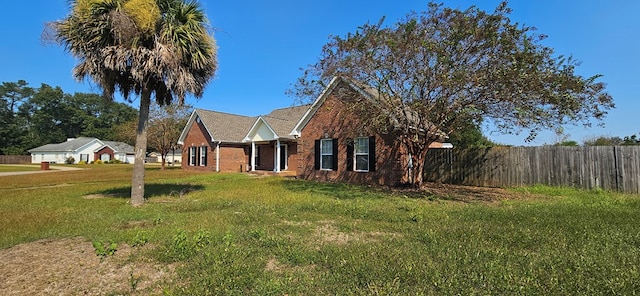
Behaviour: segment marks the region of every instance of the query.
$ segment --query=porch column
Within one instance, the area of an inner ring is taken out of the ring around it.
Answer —
[[[254,141],[252,141],[251,144],[251,158],[250,162],[251,166],[251,170],[252,172],[255,171],[255,165],[256,167],[255,160],[255,154],[256,146]]]
[[[216,149],[216,172],[220,172],[220,142],[221,144],[220,140],[217,144]]]
[[[280,162],[281,164],[280,155],[281,151],[280,142],[278,138],[275,143],[274,152],[275,150],[274,167],[274,172],[280,172]]]

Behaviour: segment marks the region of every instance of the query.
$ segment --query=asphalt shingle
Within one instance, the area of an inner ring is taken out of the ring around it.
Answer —
[[[263,117],[268,124],[273,128],[277,135],[281,138],[293,138],[289,135],[295,126],[310,107],[310,105],[302,105],[293,107],[277,109],[268,114]]]
[[[213,138],[214,141],[218,141],[236,143],[241,143],[245,136],[258,117],[252,117],[207,110],[201,109],[196,109],[197,114]]]

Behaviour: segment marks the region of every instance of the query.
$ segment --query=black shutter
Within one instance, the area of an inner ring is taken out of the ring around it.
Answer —
[[[375,144],[375,136],[371,136],[370,138],[369,136],[369,171],[375,171],[376,169],[376,162],[375,151],[376,153]]]
[[[191,151],[190,147],[188,148],[187,149],[187,153],[188,151],[187,156],[188,156],[187,159],[187,165],[190,166],[191,166]]]
[[[346,170],[349,171],[353,171],[354,163],[354,139],[348,138],[347,141],[347,145],[346,149],[347,153],[347,162],[346,160],[347,165]]]
[[[320,140],[315,140],[314,151],[315,156],[314,161],[314,168],[315,170],[319,170],[320,168]]]
[[[332,169],[334,170],[338,170],[338,139],[334,139],[336,138],[332,139],[333,148],[332,160]]]

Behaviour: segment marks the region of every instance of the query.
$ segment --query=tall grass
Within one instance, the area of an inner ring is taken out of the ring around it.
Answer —
[[[167,294],[188,295],[377,294],[514,294],[518,295],[545,294],[633,294],[640,290],[640,201],[638,196],[538,186],[513,190],[516,198],[489,204],[453,202],[437,198],[408,198],[379,189],[340,184],[326,184],[272,177],[258,178],[240,174],[210,174],[177,170],[147,170],[148,204],[136,210],[127,204],[131,168],[127,166],[88,166],[86,171],[34,175],[30,177],[0,177],[0,249],[39,239],[80,236],[93,240],[133,244],[142,239],[154,247],[146,256],[165,263],[179,262],[177,286],[166,287]]]

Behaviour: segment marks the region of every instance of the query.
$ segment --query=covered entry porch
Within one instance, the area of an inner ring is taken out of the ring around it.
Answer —
[[[295,172],[295,168],[290,166],[290,164],[293,160],[291,156],[295,154],[296,146],[296,142],[274,140],[276,141],[263,141],[251,142],[249,160],[249,167],[251,172],[260,171],[264,171],[280,173],[281,172],[291,171],[290,168]]]
[[[249,171],[268,171],[278,173],[282,172],[295,171],[297,166],[291,163],[295,161],[293,155],[297,154],[297,139],[282,131],[278,134],[274,128],[270,125],[267,122],[263,117],[259,117],[242,142],[249,143]]]

